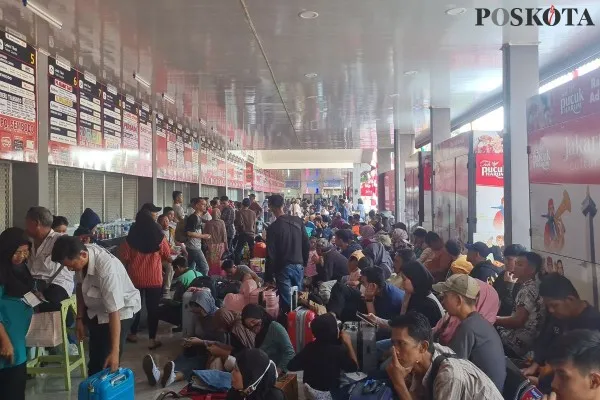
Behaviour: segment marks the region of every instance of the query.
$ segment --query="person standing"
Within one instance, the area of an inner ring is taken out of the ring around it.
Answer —
[[[269,208],[277,219],[267,229],[267,250],[265,282],[275,282],[278,289],[281,309],[285,312],[290,311],[291,299],[290,288],[296,285],[300,291],[303,287],[304,269],[307,266],[310,244],[303,222],[299,217],[286,215],[283,210],[284,200],[281,195],[271,195],[269,199]]]
[[[153,350],[161,346],[161,342],[156,340],[158,321],[158,310],[163,291],[163,272],[162,261],[170,261],[170,247],[159,225],[155,221],[150,213],[146,211],[139,211],[127,237],[120,249],[120,259],[127,268],[127,272],[134,286],[143,293],[147,312],[148,325],[150,344],[149,348]],[[131,326],[131,335],[126,339],[131,342],[137,342],[137,332],[141,313],[137,313]]]
[[[186,243],[186,248],[188,255],[188,263],[190,269],[195,269],[202,273],[203,275],[208,276],[209,266],[202,249],[202,239],[209,239],[211,235],[203,234],[202,231],[203,217],[206,213],[207,202],[202,198],[193,198],[191,204],[195,212],[186,219],[185,230],[188,239]]]
[[[183,195],[181,191],[173,191],[172,194],[173,200],[173,204],[172,208],[175,214],[175,222],[183,221],[186,215],[186,211],[184,207],[183,206]]]
[[[234,222],[235,218],[235,211],[233,207],[229,203],[229,199],[227,196],[223,196],[220,198],[221,206],[221,218],[225,224],[227,236],[228,248],[231,248],[235,232]]]
[[[25,232],[32,239],[32,244],[28,267],[31,274],[34,279],[34,288],[41,293],[47,302],[43,303],[38,306],[38,310],[41,312],[60,311],[61,307],[61,301],[68,299],[74,290],[74,286],[73,273],[59,264],[51,260],[51,253],[55,242],[62,235],[52,230],[53,217],[50,211],[43,207],[31,207],[26,214],[25,223]]]
[[[25,392],[27,376],[27,355],[25,338],[30,325],[33,312],[32,308],[22,301],[23,296],[33,289],[33,279],[29,273],[26,263],[30,248],[30,242],[24,231],[19,228],[9,228],[0,234],[0,385],[2,392],[0,397],[13,400],[25,400]]]
[[[263,217],[263,209],[260,205],[256,200],[256,195],[253,193],[249,195],[250,203],[249,209],[255,212],[256,214],[257,219],[259,219]]]
[[[235,214],[235,226],[237,233],[237,243],[235,248],[234,257],[235,264],[240,264],[242,259],[244,246],[247,243],[252,254],[256,229],[256,221],[257,219],[256,212],[250,209],[251,203],[251,199],[245,198],[242,202],[242,207],[240,211]]]
[[[221,211],[216,207],[212,207],[212,217],[211,221],[206,222],[203,231],[211,237],[207,241],[207,245],[208,249],[206,253],[207,262],[209,263],[209,272],[210,276],[217,276],[221,275],[221,256],[228,250],[228,246],[225,223],[221,219]]]
[[[77,297],[77,321],[76,328],[78,339],[83,341],[86,326],[89,333],[89,359],[88,366],[89,376],[99,372],[104,368],[109,368],[113,372],[118,369],[125,340],[133,321],[134,315],[141,310],[141,301],[140,292],[134,286],[123,265],[118,259],[105,249],[95,244],[84,245],[78,238],[63,236],[57,240],[52,251],[52,260],[65,266],[78,274]]]

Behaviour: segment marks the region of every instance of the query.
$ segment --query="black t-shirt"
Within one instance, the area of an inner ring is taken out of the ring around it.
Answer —
[[[559,336],[565,333],[573,330],[582,329],[600,331],[600,312],[589,304],[580,315],[574,318],[566,320],[562,320],[552,317],[548,318],[547,322],[537,342],[538,344],[535,350],[535,361],[542,365],[546,360],[546,352],[550,347],[555,339]]]
[[[303,382],[308,384],[314,389],[322,391],[328,391],[333,390],[339,387],[340,381],[339,381],[341,372],[354,372],[358,370],[358,366],[351,358],[346,348],[343,344],[321,344],[317,342],[310,342],[288,363],[288,371],[304,371]]]

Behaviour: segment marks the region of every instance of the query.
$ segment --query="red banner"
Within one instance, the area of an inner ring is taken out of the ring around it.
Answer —
[[[245,175],[245,187],[246,189],[250,189],[253,187],[254,183],[254,165],[248,162],[246,162]]]
[[[504,187],[503,172],[503,154],[476,154],[476,184],[485,186],[500,187]]]

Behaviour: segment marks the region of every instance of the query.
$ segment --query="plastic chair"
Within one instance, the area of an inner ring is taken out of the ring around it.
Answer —
[[[73,370],[80,368],[82,377],[87,379],[87,371],[83,342],[79,342],[77,346],[78,351],[78,355],[74,356],[69,356],[69,346],[68,335],[69,331],[74,333],[74,329],[68,328],[66,322],[70,310],[76,315],[77,311],[77,307],[76,296],[74,295],[67,299],[61,301],[61,311],[62,343],[58,346],[63,354],[55,355],[44,355],[44,348],[38,347],[35,348],[33,358],[27,362],[27,373],[34,376],[40,374],[59,375],[63,375],[65,380],[65,390],[70,391],[72,386],[71,379],[71,374]],[[51,364],[47,366],[41,366],[45,364]]]

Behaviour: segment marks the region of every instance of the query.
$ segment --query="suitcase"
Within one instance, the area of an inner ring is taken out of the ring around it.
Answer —
[[[378,367],[376,345],[376,328],[362,321],[360,322],[345,322],[342,329],[350,336],[354,350],[355,350],[359,363],[360,370],[368,375],[376,371]]]
[[[249,296],[249,303],[253,304],[257,304],[261,305],[267,309],[276,307],[279,308],[279,298],[275,289],[258,288],[252,291]]]
[[[95,374],[80,383],[78,390],[78,400],[133,400],[135,393],[135,380],[133,372],[129,369],[123,368],[119,368],[118,372],[112,373],[106,369]]]
[[[265,271],[265,258],[261,258],[257,257],[250,259],[249,268],[256,273],[264,273]]]
[[[286,374],[279,377],[276,382],[275,387],[279,389],[283,392],[285,400],[298,400],[299,396],[298,383],[297,375],[293,374]]]
[[[316,314],[312,311],[304,307],[300,307],[288,314],[288,333],[294,349],[297,353],[304,348],[306,344],[312,342],[315,338],[310,328],[310,323],[316,318]]]
[[[239,293],[237,294],[230,293],[225,296],[223,303],[223,307],[227,310],[236,312],[241,313],[243,309],[246,305],[250,303],[252,293],[258,290],[256,282],[253,280],[245,280],[241,285]]]

